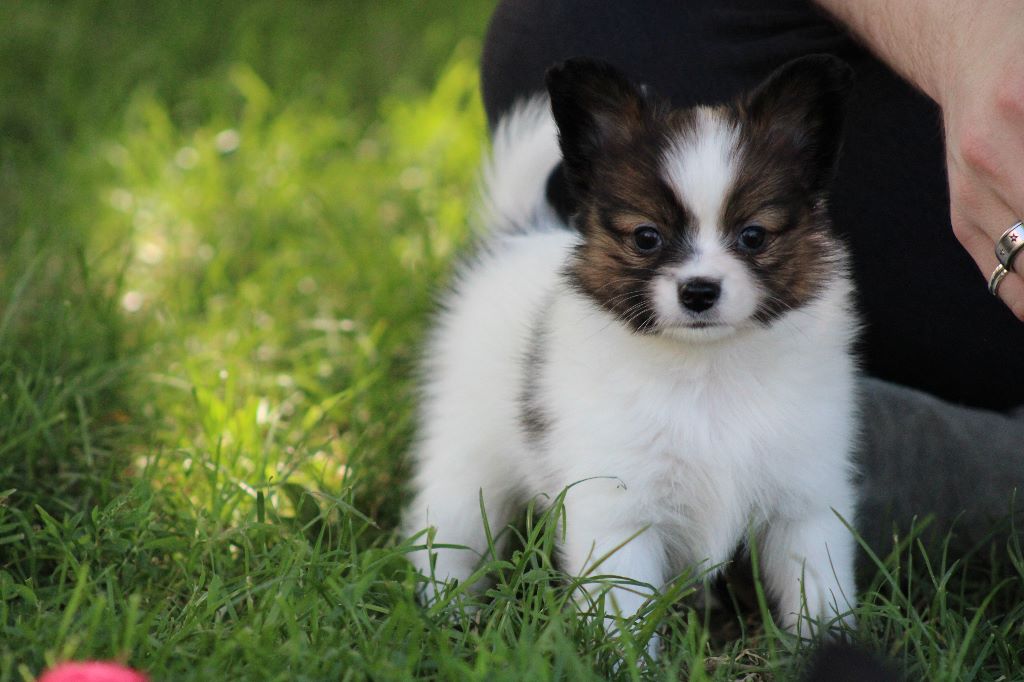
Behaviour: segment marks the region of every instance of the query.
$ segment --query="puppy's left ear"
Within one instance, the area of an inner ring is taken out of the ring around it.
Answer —
[[[853,83],[853,70],[841,59],[823,54],[808,56],[791,61],[776,70],[741,103],[741,110],[755,141],[766,144],[777,161],[788,161],[795,166],[794,170],[804,178],[808,190],[813,193],[822,192],[833,178],[840,148],[847,99]]]
[[[647,104],[644,94],[619,71],[606,62],[584,58],[574,58],[548,69],[546,80],[553,116],[559,131],[559,141],[570,186],[575,193],[586,192],[589,187],[594,165],[608,149],[628,142],[641,123]]]

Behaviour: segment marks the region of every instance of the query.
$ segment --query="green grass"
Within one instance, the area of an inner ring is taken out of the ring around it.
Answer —
[[[475,168],[487,134],[477,93],[477,58],[491,3],[74,2],[13,1],[0,5],[0,680],[31,680],[47,666],[65,659],[113,658],[145,670],[156,680],[227,679],[790,679],[806,647],[766,627],[757,611],[743,618],[710,614],[677,603],[693,586],[685,576],[649,607],[664,627],[665,651],[658,661],[641,667],[643,639],[615,641],[571,606],[571,588],[551,565],[555,513],[537,511],[518,527],[517,552],[488,564],[497,584],[481,599],[458,593],[427,609],[416,604],[415,581],[393,529],[405,495],[414,363],[433,299],[466,239]],[[1018,679],[1024,639],[1024,558],[1016,544],[953,560],[904,542],[865,585],[856,638],[886,653],[920,680]]]

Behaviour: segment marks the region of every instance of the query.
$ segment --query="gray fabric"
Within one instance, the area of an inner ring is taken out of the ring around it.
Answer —
[[[862,416],[862,438],[858,452],[860,505],[856,527],[871,547],[883,557],[893,550],[893,526],[905,533],[915,516],[919,519],[932,515],[934,519],[923,537],[928,541],[943,540],[952,528],[952,548],[961,553],[989,539],[1005,542],[1011,511],[1024,510],[1024,410],[1003,414],[950,404],[925,393],[875,379],[863,379],[861,386]]]

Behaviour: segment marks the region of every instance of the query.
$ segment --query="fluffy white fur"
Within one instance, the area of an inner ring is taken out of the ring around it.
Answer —
[[[726,326],[639,336],[568,284],[561,271],[578,237],[544,208],[543,184],[560,155],[545,98],[519,108],[499,127],[487,180],[492,232],[480,256],[462,269],[428,348],[413,499],[403,526],[408,535],[433,526],[433,543],[467,547],[437,550],[434,571],[426,550],[411,555],[418,569],[440,581],[467,579],[487,547],[478,503],[481,491],[491,527],[501,529],[526,500],[545,492],[551,498],[574,483],[566,498],[566,541],[560,549],[563,568],[575,576],[592,572],[624,576],[658,588],[687,568],[707,569],[728,561],[751,528],[757,538],[764,577],[785,627],[796,628],[801,613],[825,622],[850,610],[854,597],[852,538],[837,515],[851,520],[854,508],[849,459],[854,427],[854,366],[848,350],[856,327],[849,311],[850,283],[840,274],[816,300],[765,327],[737,322],[752,311],[755,282],[717,243],[715,223],[734,172],[736,135],[707,114],[694,139],[678,141],[666,156],[664,174],[693,213],[708,224],[696,257],[679,267],[679,281],[693,275],[722,277]],[[539,443],[524,433],[519,420],[526,376],[551,420]],[[618,587],[609,592],[610,604],[627,620],[640,609],[648,595]],[[663,322],[679,314],[675,281],[654,281],[666,290],[657,312]]]

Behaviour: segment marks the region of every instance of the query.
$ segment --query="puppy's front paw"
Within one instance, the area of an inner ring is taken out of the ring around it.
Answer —
[[[834,639],[841,638],[844,631],[856,629],[856,620],[851,610],[841,607],[845,603],[837,585],[833,583],[806,577],[801,582],[801,589],[790,597],[780,602],[780,625],[787,631],[805,639]]]

